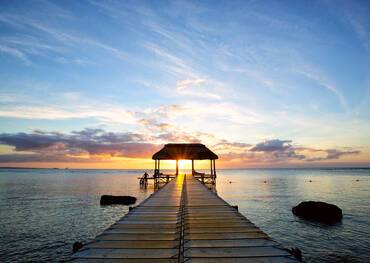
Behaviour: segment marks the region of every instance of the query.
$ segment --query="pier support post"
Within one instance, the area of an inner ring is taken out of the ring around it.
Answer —
[[[216,171],[215,160],[213,160],[213,174],[214,172],[212,179],[212,184],[215,184],[216,182]]]

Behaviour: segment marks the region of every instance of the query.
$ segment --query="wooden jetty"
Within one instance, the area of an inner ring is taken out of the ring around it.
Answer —
[[[283,263],[298,262],[294,257],[280,246],[235,209],[208,188],[192,175],[185,175],[179,174],[176,178],[157,191],[138,206],[131,210],[122,218],[90,243],[86,244],[82,249],[73,255],[72,262],[127,262],[131,263],[150,262],[158,263],[163,262],[203,262],[207,263],[242,262]]]

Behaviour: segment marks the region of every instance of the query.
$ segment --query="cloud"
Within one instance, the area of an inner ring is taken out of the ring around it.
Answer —
[[[0,52],[3,53],[10,55],[19,59],[26,63],[27,65],[31,64],[31,63],[25,54],[21,51],[15,48],[7,46],[1,45],[0,46]]]
[[[248,145],[243,145],[244,150],[240,151],[230,151],[221,155],[224,159],[232,161],[236,159],[241,160],[247,163],[249,162],[260,163],[289,163],[290,161],[315,162],[333,160],[339,159],[344,156],[360,154],[360,151],[356,150],[325,149],[316,149],[314,148],[297,146],[293,145],[291,140],[271,139],[273,140],[267,140],[248,147]],[[225,144],[225,147],[233,148],[233,144]]]
[[[342,92],[334,85],[328,81],[325,77],[317,73],[314,73],[306,71],[301,71],[298,73],[300,73],[309,79],[313,80],[314,81],[319,85],[323,87],[333,93],[337,98],[339,102],[344,109],[348,109],[348,104],[346,99]]]
[[[158,123],[156,120],[152,119],[141,119],[140,121],[139,119],[139,124],[143,125],[144,127],[152,132],[163,132],[173,130],[176,128],[172,125],[167,123],[162,123],[164,122]]]
[[[360,153],[360,151],[356,150],[346,150],[344,151],[336,149],[329,149],[325,150],[318,150],[320,153],[320,151],[325,153],[327,155],[323,157],[320,157],[306,158],[306,161],[311,162],[319,161],[332,160],[339,159],[343,156],[354,155],[356,155]]]
[[[207,80],[203,79],[199,79],[199,78],[197,79],[186,79],[177,81],[176,86],[177,90],[181,90],[188,89],[190,87],[197,86],[205,82]]]
[[[249,149],[252,151],[259,152],[269,152],[280,151],[284,151],[292,147],[290,143],[293,141],[289,140],[283,140],[275,139],[273,140],[269,140],[256,144],[253,148]]]
[[[88,46],[96,48],[104,51],[119,59],[126,60],[135,60],[127,53],[118,48],[112,46],[90,37],[81,35],[71,34],[59,29],[50,26],[37,20],[25,16],[10,14],[0,14],[0,21],[9,25],[23,29],[27,29],[31,28],[36,31],[35,36],[23,35],[23,37],[5,39],[14,46],[19,47],[18,52],[13,47],[10,51],[7,47],[7,52],[11,53],[19,58],[26,56],[22,53],[20,53],[19,49],[30,54],[35,54],[35,52],[50,51],[56,51],[61,54],[62,49],[55,45],[55,40],[65,48],[63,49],[72,48],[78,49],[85,48]],[[45,34],[40,44],[40,42],[37,37],[41,33]],[[33,32],[29,29],[27,33]],[[80,60],[82,59],[76,58],[73,60]],[[30,39],[33,41],[28,41]]]
[[[222,161],[236,162],[240,165],[246,165],[251,162],[263,164],[288,163],[292,161],[309,162],[308,163],[339,159],[344,156],[360,154],[360,151],[351,149],[318,149],[293,145],[292,140],[282,140],[278,139],[268,140],[255,144],[251,144],[239,142],[231,142],[224,139],[217,139],[211,134],[199,132],[187,132],[179,130],[161,129],[163,125],[167,127],[165,123],[157,123],[146,120],[142,120],[143,125],[153,130],[152,126],[157,127],[157,131],[148,133],[116,132],[109,132],[102,129],[87,128],[80,131],[73,131],[69,133],[51,132],[36,130],[31,133],[0,133],[0,144],[13,147],[13,152],[0,154],[0,162],[107,162],[120,158],[150,158],[152,154],[161,148],[164,143],[174,142],[203,143],[207,144],[207,141],[213,140],[218,141],[209,147],[218,154]]]
[[[145,142],[147,139],[145,135],[134,133],[119,133],[107,132],[101,129],[85,129],[81,131],[74,131],[68,134],[64,133],[54,132],[35,131],[31,133],[18,133],[12,134],[6,133],[0,134],[0,143],[14,148],[15,153],[11,155],[3,155],[1,160],[6,161],[23,162],[39,160],[51,161],[72,160],[78,162],[82,160],[98,158],[106,156],[109,159],[113,157],[148,158],[159,148],[159,145]],[[11,156],[15,157],[11,160]]]
[[[135,112],[130,111],[119,106],[111,105],[95,102],[87,104],[82,102],[72,108],[68,107],[54,105],[52,106],[35,104],[31,105],[18,106],[8,105],[0,106],[0,117],[7,117],[25,119],[64,120],[69,119],[96,118],[101,121],[106,122],[136,124]],[[67,99],[71,99],[69,95]]]

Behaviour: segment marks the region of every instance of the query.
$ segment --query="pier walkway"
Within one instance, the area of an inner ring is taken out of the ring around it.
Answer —
[[[85,245],[82,249],[73,255],[73,262],[127,262],[131,263],[150,262],[203,262],[207,263],[236,262],[288,263],[297,262],[292,256],[236,210],[192,176],[180,174],[174,179],[135,208],[90,243]]]

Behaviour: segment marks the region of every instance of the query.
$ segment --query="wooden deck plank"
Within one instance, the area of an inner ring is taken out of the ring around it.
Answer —
[[[284,256],[288,256],[291,254],[281,249],[270,246],[268,247],[244,247],[240,248],[240,247],[204,248],[191,248],[185,251],[185,257],[204,257],[208,258],[213,257],[217,258],[220,257],[236,257],[238,258],[243,257],[247,258],[248,257],[263,257]]]
[[[72,261],[75,263],[149,263],[147,262],[154,263],[178,263],[178,260],[176,259],[162,259],[152,258],[148,258],[142,259],[144,258],[138,259],[108,259],[88,258],[90,259],[82,258],[77,258]]]
[[[231,257],[227,258],[192,258],[185,262],[194,263],[297,263],[297,260],[296,260],[291,257],[268,257],[248,258],[234,258]]]
[[[148,234],[144,235],[140,234],[109,234],[105,233],[101,235],[96,237],[95,241],[102,240],[118,240],[127,241],[125,240],[134,241],[139,241],[146,240],[153,241],[153,243],[158,242],[156,241],[162,240],[167,241],[178,240],[178,235],[161,233],[163,234],[160,235],[156,234]]]
[[[141,258],[145,259],[146,258],[150,259],[155,258],[173,258],[177,257],[178,249],[159,249],[155,248],[145,249],[128,249],[116,248],[112,249],[96,248],[86,249],[80,251],[76,253],[76,256],[80,258],[91,258],[114,259],[122,259],[137,258]]]
[[[177,248],[179,244],[179,242],[177,241],[158,241],[154,242],[150,240],[144,241],[132,241],[134,240],[126,241],[107,241],[103,240],[101,241],[92,243],[87,245],[86,248]]]
[[[218,248],[223,247],[246,247],[267,246],[276,246],[277,244],[275,241],[266,239],[256,239],[250,238],[252,239],[239,239],[211,240],[191,240],[185,243],[185,247],[190,248],[194,248],[198,247],[201,248],[214,247]]]

